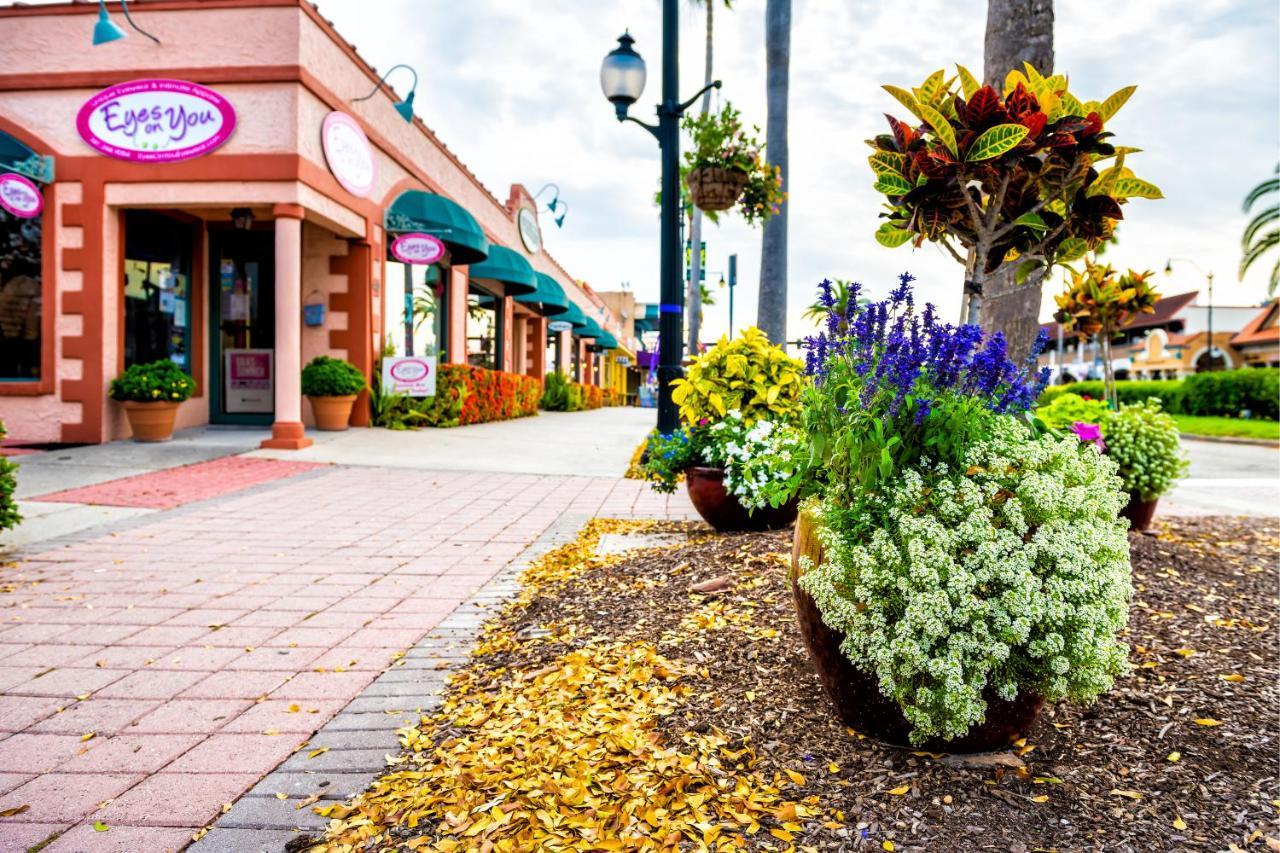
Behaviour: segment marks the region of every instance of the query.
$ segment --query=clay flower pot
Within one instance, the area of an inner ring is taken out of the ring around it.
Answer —
[[[318,429],[329,431],[340,431],[348,429],[351,414],[357,395],[345,395],[341,396],[312,396],[308,397],[312,407]]]
[[[744,191],[749,179],[747,173],[740,170],[706,166],[692,170],[685,178],[691,200],[695,206],[704,211],[724,211],[734,206]]]
[[[1131,523],[1131,530],[1142,532],[1150,528],[1159,499],[1143,500],[1137,492],[1131,492],[1129,500],[1125,507],[1120,512],[1120,516],[1129,519]]]
[[[911,727],[896,702],[882,695],[876,678],[856,667],[839,649],[844,635],[825,625],[814,600],[799,587],[800,557],[807,556],[816,565],[821,563],[823,556],[814,525],[801,513],[794,536],[790,582],[801,630],[813,665],[842,722],[862,734],[892,745],[937,752],[958,753],[986,752],[1002,749],[1028,733],[1043,704],[1041,697],[1022,690],[1013,702],[1000,699],[989,689],[983,694],[987,704],[986,720],[961,738],[953,740],[932,739],[918,746],[909,742]]]
[[[123,405],[134,440],[141,442],[164,442],[172,438],[179,403],[168,401],[146,402],[124,401]]]
[[[686,470],[686,486],[692,503],[704,520],[719,532],[734,532],[776,530],[789,526],[796,519],[798,508],[798,498],[778,508],[764,507],[751,512],[731,493],[724,486],[724,470],[720,468],[702,467],[692,467]]]

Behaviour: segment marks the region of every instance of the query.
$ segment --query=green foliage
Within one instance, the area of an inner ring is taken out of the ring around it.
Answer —
[[[571,407],[572,383],[564,372],[559,370],[546,374],[543,387],[543,393],[540,403],[542,409],[550,411],[574,411]]]
[[[668,436],[655,432],[651,433],[641,467],[642,471],[654,490],[661,493],[673,493],[686,469],[702,462],[702,446],[705,440],[705,429],[679,428]]]
[[[1127,670],[1127,647],[1116,639],[1127,618],[1131,583],[1126,523],[1117,517],[1125,501],[1113,461],[1071,438],[1034,437],[1011,417],[993,420],[990,438],[970,443],[959,466],[928,464],[905,471],[866,510],[872,520],[853,533],[844,522],[845,506],[832,494],[805,504],[825,551],[821,566],[803,557],[800,586],[814,598],[826,624],[844,635],[841,649],[853,664],[877,678],[881,692],[897,703],[912,726],[911,739],[917,744],[931,737],[957,738],[985,718],[987,689],[1008,701],[1027,690],[1050,700],[1092,701]]]
[[[109,384],[109,396],[116,401],[148,402],[181,402],[187,400],[194,393],[195,383],[192,377],[184,372],[174,363],[166,359],[143,365],[136,364],[131,366]]]
[[[0,455],[0,531],[14,528],[22,521],[22,517],[18,510],[15,496],[17,465],[4,457]],[[2,421],[0,421],[0,439],[4,438],[6,432]]]
[[[768,164],[763,154],[764,145],[758,140],[759,128],[748,131],[742,122],[739,111],[727,102],[719,113],[687,114],[682,125],[691,137],[691,145],[684,155],[682,176],[700,168],[718,168],[745,173],[748,181],[737,206],[738,212],[749,225],[762,223],[775,214],[786,197],[783,191],[781,169]],[[706,211],[706,215],[714,222],[719,222],[715,211]]]
[[[801,431],[791,424],[761,419],[749,427],[738,412],[732,410],[726,418],[706,428],[707,438],[703,451],[704,459],[725,469],[724,485],[727,491],[736,496],[749,512],[768,506],[777,508],[791,501],[798,493],[807,472],[807,442]]]
[[[1280,368],[1251,368],[1197,373],[1183,380],[1182,413],[1194,415],[1221,415],[1237,417],[1246,409],[1255,417],[1273,420],[1280,419]]]
[[[1274,251],[1280,244],[1280,227],[1275,227],[1280,221],[1280,203],[1267,204],[1251,219],[1242,235],[1241,247],[1242,255],[1237,276],[1242,281],[1252,265],[1262,257]],[[1253,188],[1244,201],[1243,210],[1248,214],[1256,202],[1273,193],[1280,194],[1280,163],[1276,168],[1276,175]],[[1268,282],[1268,297],[1274,297],[1280,285],[1280,259],[1277,260],[1271,271]]]
[[[780,347],[773,345],[760,329],[751,326],[733,339],[723,336],[714,347],[692,361],[684,378],[672,381],[672,396],[684,421],[691,424],[713,423],[725,417],[730,410],[737,410],[749,426],[759,419],[791,422],[798,418],[800,411],[800,398],[804,385],[803,362],[787,355]]]
[[[464,364],[446,364],[438,366],[436,378],[436,396],[417,398],[383,392],[376,380],[370,396],[372,424],[394,430],[413,429],[425,426],[446,428],[522,417],[536,414],[542,384],[532,377],[501,372]],[[380,365],[375,375],[381,377]]]
[[[301,376],[302,392],[304,396],[313,397],[341,396],[356,395],[366,387],[365,377],[361,371],[350,363],[344,360],[322,355],[315,358],[303,368]]]
[[[1179,412],[1183,395],[1183,380],[1122,380],[1115,383],[1116,394],[1120,404],[1141,402],[1152,397],[1160,399],[1166,411]],[[1043,407],[1051,403],[1058,397],[1064,394],[1074,394],[1098,400],[1105,400],[1105,386],[1101,380],[1089,380],[1085,381],[1046,387],[1039,397],[1039,405]]]
[[[1050,404],[1038,407],[1035,413],[1048,427],[1060,431],[1068,430],[1075,422],[1095,424],[1100,423],[1107,410],[1105,402],[1098,399],[1086,399],[1078,394],[1066,393],[1057,395]]]
[[[1106,414],[1101,423],[1106,445],[1106,455],[1116,461],[1126,490],[1138,494],[1142,500],[1153,500],[1168,492],[1187,471],[1188,463],[1181,449],[1177,424],[1170,415],[1162,411],[1159,399],[1127,405]]]
[[[1224,436],[1267,440],[1273,442],[1280,442],[1280,421],[1272,420],[1231,418],[1219,416],[1202,416],[1179,414],[1173,415],[1181,434],[1187,436]]]

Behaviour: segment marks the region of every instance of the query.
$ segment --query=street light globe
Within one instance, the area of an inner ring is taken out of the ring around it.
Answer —
[[[627,32],[618,38],[619,46],[607,54],[602,63],[600,74],[601,89],[606,98],[615,105],[620,121],[624,118],[629,107],[637,101],[642,94],[646,83],[646,68],[643,58],[631,48],[635,41]]]

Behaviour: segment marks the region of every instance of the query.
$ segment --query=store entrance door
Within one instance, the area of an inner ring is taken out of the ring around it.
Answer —
[[[275,374],[274,353],[275,312],[274,299],[274,234],[271,224],[249,230],[210,225],[210,353],[211,423],[269,425],[273,422]]]

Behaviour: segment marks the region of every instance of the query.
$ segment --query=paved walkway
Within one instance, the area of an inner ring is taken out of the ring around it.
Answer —
[[[684,495],[657,496],[639,482],[610,477],[323,465],[226,494],[202,481],[183,492],[184,474],[163,471],[90,488],[79,497],[107,494],[126,504],[162,491],[165,507],[192,498],[181,506],[113,520],[108,527],[23,550],[19,561],[0,566],[0,815],[0,853],[23,851],[52,837],[46,853],[176,850],[286,759],[309,771],[326,769],[324,754],[294,753],[353,699],[399,656],[440,623],[550,528],[575,527],[588,517],[693,517]],[[628,458],[646,423],[636,418],[627,438],[608,450],[609,461]],[[597,470],[605,465],[582,443],[573,467]],[[241,464],[213,465],[243,479]],[[600,418],[599,433],[623,429]],[[443,433],[418,433],[424,445]]]

